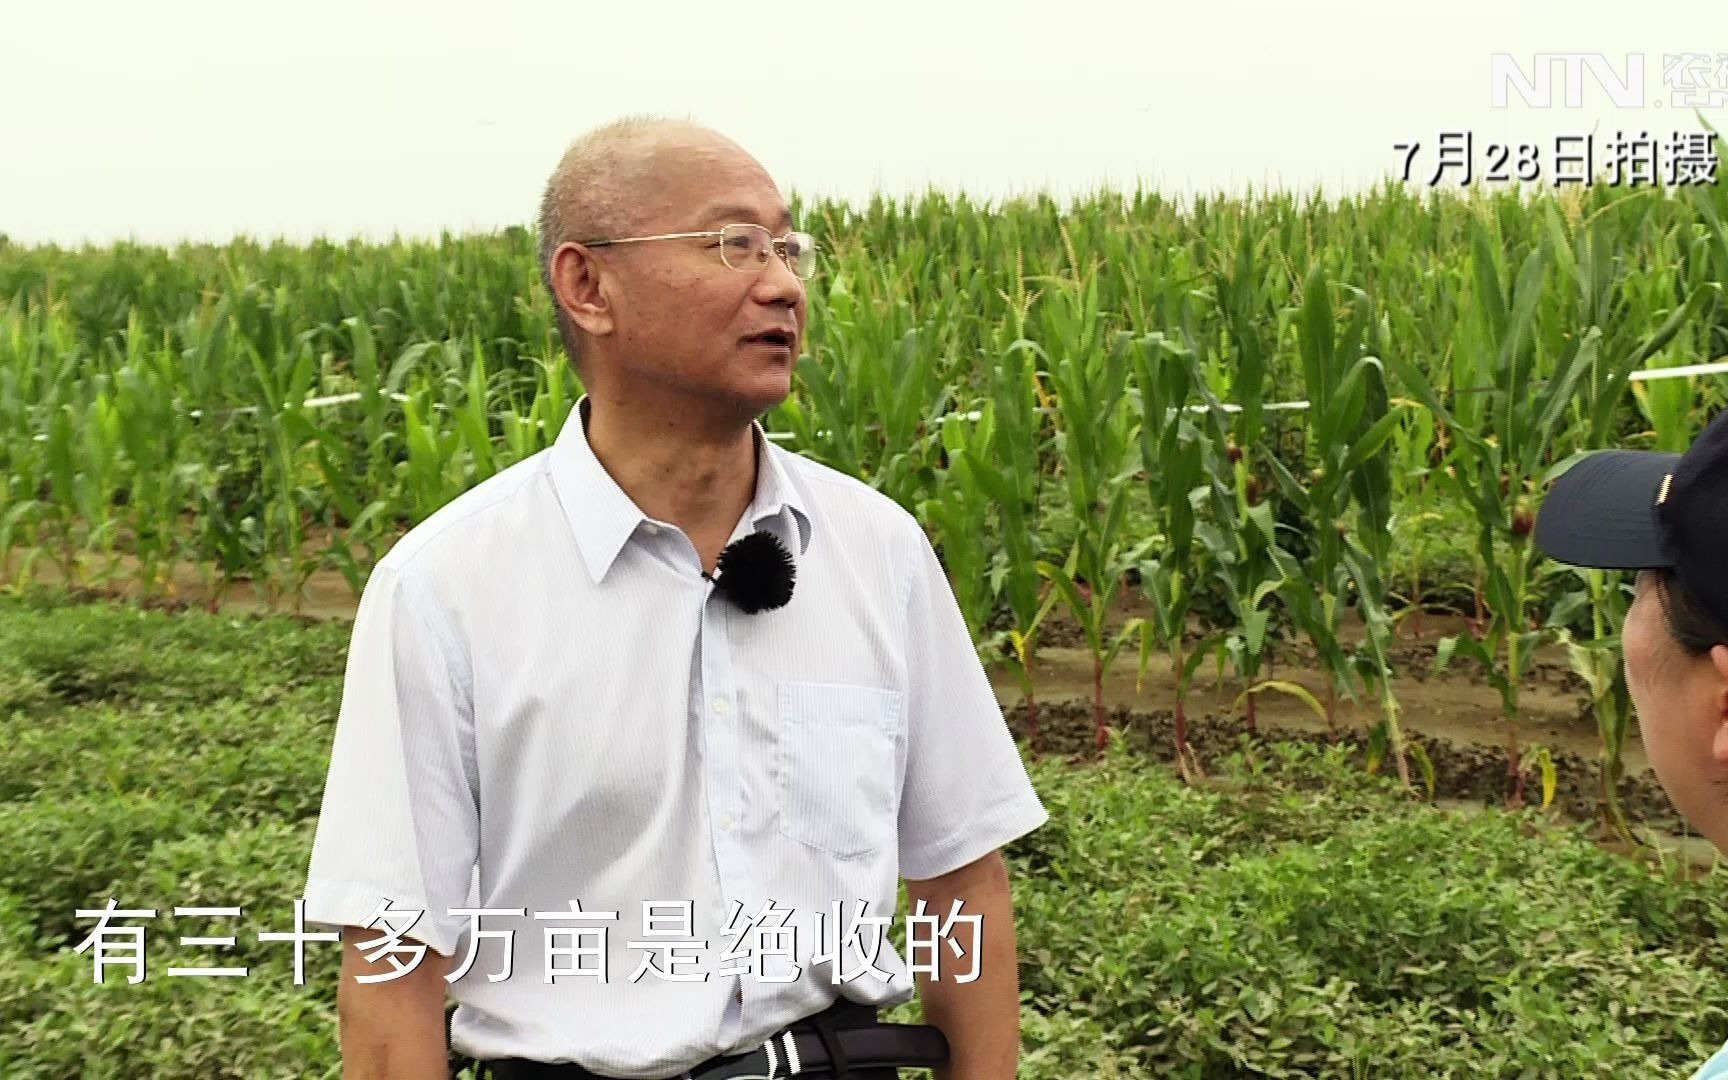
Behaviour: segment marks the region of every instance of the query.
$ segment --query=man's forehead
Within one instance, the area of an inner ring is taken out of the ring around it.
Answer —
[[[736,222],[760,224],[780,232],[794,225],[785,200],[764,167],[735,142],[701,128],[663,132],[645,146],[644,170],[655,218],[665,218],[666,227],[684,229],[708,228]]]
[[[793,222],[790,210],[782,203],[765,204],[730,198],[717,198],[707,202],[698,220],[702,226],[716,226],[731,223],[762,224],[778,231],[792,228]]]

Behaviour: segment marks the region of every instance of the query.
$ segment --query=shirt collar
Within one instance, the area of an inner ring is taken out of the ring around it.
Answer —
[[[593,581],[601,583],[624,545],[641,525],[650,520],[598,461],[586,437],[585,423],[591,407],[585,393],[575,405],[551,448],[549,467],[556,492]],[[779,456],[785,452],[768,439],[758,420],[751,423],[759,453],[755,495],[745,517],[753,527],[767,522],[770,530],[800,557],[808,548],[811,529],[810,518]],[[797,543],[792,542],[789,516],[796,523]]]

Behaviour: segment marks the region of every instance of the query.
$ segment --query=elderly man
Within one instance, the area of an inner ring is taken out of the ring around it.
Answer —
[[[541,268],[585,394],[551,447],[462,494],[406,535],[378,564],[361,597],[306,894],[307,921],[344,929],[339,1006],[345,1077],[435,1077],[446,1071],[445,988],[457,1002],[448,1042],[501,1077],[897,1076],[881,1035],[933,1034],[929,1029],[877,1024],[877,1010],[921,994],[927,1021],[947,1037],[946,1080],[1012,1080],[1018,1058],[1018,985],[1009,883],[998,848],[1046,821],[933,550],[913,516],[864,484],[773,445],[756,418],[788,395],[802,344],[814,250],[763,167],[731,141],[691,123],[629,120],[591,132],[571,147],[550,179],[541,214]],[[777,543],[794,596],[766,609],[740,603],[722,552],[761,532]],[[913,976],[886,938],[902,876],[937,950],[912,950]]]

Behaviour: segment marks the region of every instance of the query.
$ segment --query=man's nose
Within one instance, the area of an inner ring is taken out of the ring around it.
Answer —
[[[794,273],[786,260],[774,253],[769,260],[769,264],[762,272],[754,290],[758,300],[764,303],[782,303],[795,306],[804,299],[805,289],[804,282]]]

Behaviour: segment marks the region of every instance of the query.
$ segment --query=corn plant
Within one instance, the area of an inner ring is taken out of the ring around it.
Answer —
[[[1316,263],[1306,280],[1300,324],[1301,365],[1310,411],[1306,457],[1314,465],[1304,483],[1273,455],[1267,461],[1282,494],[1305,520],[1314,523],[1305,557],[1299,563],[1280,545],[1272,548],[1282,565],[1281,593],[1295,623],[1312,642],[1326,678],[1323,713],[1329,730],[1335,737],[1338,692],[1354,700],[1359,663],[1346,655],[1341,636],[1342,618],[1354,592],[1364,631],[1364,657],[1381,694],[1387,733],[1401,781],[1409,783],[1396,704],[1389,690],[1388,629],[1377,565],[1384,565],[1384,539],[1389,528],[1391,476],[1385,447],[1400,423],[1399,412],[1390,407],[1382,361],[1370,353],[1387,351],[1389,330],[1383,325],[1376,330],[1368,296],[1352,289],[1346,330],[1339,336],[1323,267]],[[1356,543],[1346,524],[1355,509],[1360,534],[1382,559],[1377,563],[1368,549]],[[1276,687],[1294,693],[1293,683]]]
[[[1130,459],[1135,418],[1127,400],[1129,355],[1133,338],[1127,331],[1118,331],[1107,345],[1096,340],[1095,292],[1076,286],[1064,293],[1067,303],[1051,304],[1053,340],[1070,343],[1048,365],[1060,424],[1057,442],[1078,534],[1067,559],[1062,565],[1041,558],[1036,567],[1058,589],[1084,634],[1093,664],[1095,746],[1101,754],[1107,744],[1102,678],[1122,647],[1140,632],[1142,619],[1129,619],[1107,640],[1105,622],[1120,591],[1124,574],[1157,539],[1145,536],[1136,542],[1123,535],[1134,469]]]
[[[119,489],[122,464],[120,460],[121,422],[110,375],[102,372],[91,381],[89,398],[76,425],[76,452],[79,464],[74,481],[74,506],[86,529],[82,544],[88,550],[103,556],[104,564],[96,579],[98,584],[106,584],[115,579],[119,517],[114,511],[114,500]]]
[[[340,341],[345,335],[348,341],[348,362],[354,385],[360,396],[358,407],[363,466],[358,470],[363,478],[362,490],[379,496],[393,489],[392,472],[403,437],[400,431],[401,417],[396,401],[410,372],[423,367],[427,353],[440,346],[438,342],[420,341],[403,349],[387,371],[381,368],[376,337],[368,318],[350,315],[327,335]],[[344,511],[347,524],[357,520]]]
[[[38,491],[44,479],[41,446],[34,436],[31,414],[36,392],[31,382],[35,373],[30,361],[40,337],[33,329],[40,316],[25,315],[21,301],[0,305],[0,476],[4,476],[4,486],[0,488],[0,568],[7,564],[19,539],[30,539],[39,510]],[[20,580],[29,572],[34,544],[28,545]]]
[[[125,506],[145,599],[152,597],[163,580],[177,551],[175,519],[185,496],[176,482],[188,425],[173,407],[174,380],[173,357],[167,350],[153,346],[137,324],[126,337],[122,362],[115,376],[115,402],[119,424],[119,448],[125,460]]]
[[[416,377],[403,404],[407,459],[400,467],[414,521],[423,521],[449,500],[454,478],[460,474],[461,433],[445,420],[444,402],[435,399],[432,385],[424,377]]]
[[[1380,416],[1372,425],[1358,420],[1359,436],[1352,440],[1338,471],[1348,474],[1356,527],[1345,538],[1339,558],[1361,622],[1362,638],[1350,660],[1378,702],[1383,720],[1371,730],[1370,772],[1389,750],[1400,782],[1408,789],[1411,784],[1407,758],[1413,758],[1422,770],[1428,797],[1432,800],[1436,787],[1435,768],[1420,745],[1407,745],[1403,737],[1400,705],[1392,685],[1391,644],[1396,632],[1396,615],[1390,611],[1393,525],[1394,462],[1386,450],[1388,422],[1393,432],[1401,430],[1402,413],[1422,411],[1409,402],[1389,400],[1382,364],[1364,368],[1366,414]],[[1371,337],[1374,356],[1385,356],[1398,346],[1390,337],[1390,322],[1382,316]]]
[[[316,364],[308,332],[295,345],[292,365],[278,367],[249,345],[244,347],[252,369],[258,412],[264,419],[267,447],[264,476],[268,499],[261,524],[267,561],[263,569],[265,594],[272,607],[283,593],[294,596],[297,610],[302,584],[316,568],[316,561],[309,559],[303,545],[310,493],[303,483],[304,444],[296,436],[306,400],[312,397]]]
[[[919,503],[918,517],[935,535],[960,609],[971,637],[986,657],[995,651],[996,641],[989,640],[985,630],[994,597],[988,572],[990,552],[984,541],[992,500],[973,472],[972,460],[980,453],[988,454],[994,433],[993,407],[987,402],[983,404],[981,421],[975,425],[955,422],[943,424],[940,434],[945,465],[938,470],[937,496]]]
[[[1647,215],[1635,215],[1638,204],[1625,201],[1605,205],[1579,224],[1570,237],[1555,210],[1547,207],[1548,244],[1563,279],[1575,282],[1578,325],[1596,328],[1601,336],[1594,358],[1580,380],[1570,424],[1556,447],[1563,452],[1595,448],[1614,436],[1617,419],[1626,412],[1627,388],[1653,424],[1659,419],[1658,437],[1681,447],[1680,420],[1696,397],[1692,380],[1631,384],[1632,374],[1655,358],[1662,367],[1695,362],[1699,343],[1686,332],[1716,310],[1721,301],[1722,283],[1712,278],[1709,234],[1688,232],[1678,224],[1653,236]],[[1641,245],[1645,264],[1633,275],[1627,266],[1631,245]]]
[[[176,475],[177,485],[186,492],[198,525],[193,544],[207,608],[212,613],[217,612],[233,584],[259,564],[262,554],[262,541],[256,517],[246,512],[247,506],[233,504],[225,492],[231,462],[212,464],[202,461],[192,461],[184,464]]]
[[[1044,531],[1040,499],[1044,444],[1044,416],[1037,404],[1036,346],[1021,336],[1001,348],[998,362],[989,366],[990,399],[986,407],[992,435],[984,453],[966,456],[965,476],[984,490],[997,512],[999,546],[990,571],[991,592],[1005,599],[1010,622],[1007,632],[1011,648],[1007,661],[1022,694],[1027,710],[1029,740],[1034,754],[1040,750],[1037,701],[1033,675],[1040,629],[1059,597],[1053,587],[1043,587],[1037,564],[1044,552]]]
[[[1570,669],[1584,681],[1601,740],[1599,766],[1601,811],[1605,825],[1626,841],[1635,842],[1621,804],[1619,788],[1624,774],[1623,748],[1631,727],[1632,707],[1622,661],[1620,632],[1628,605],[1623,574],[1574,568],[1569,571],[1583,581],[1584,589],[1569,594],[1550,615],[1548,624],[1566,650]],[[1588,605],[1592,633],[1587,637],[1576,636],[1568,625],[1570,612]]]
[[[1632,392],[1640,413],[1649,425],[1654,437],[1653,449],[1674,453],[1684,452],[1701,426],[1694,414],[1694,404],[1698,398],[1697,378],[1689,376],[1632,383]],[[1677,339],[1675,348],[1655,357],[1655,368],[1676,367],[1692,363],[1700,351],[1691,327]]]
[[[1442,492],[1436,477],[1440,470],[1434,463],[1443,460],[1444,450],[1436,443],[1436,425],[1433,415],[1409,399],[1398,398],[1392,403],[1400,408],[1401,420],[1390,444],[1393,515],[1387,526],[1405,550],[1396,553],[1384,572],[1389,581],[1397,571],[1407,570],[1409,586],[1402,611],[1393,614],[1394,619],[1410,618],[1412,636],[1419,639],[1424,631],[1424,614],[1429,603],[1424,590],[1424,558],[1433,528],[1445,519],[1440,512]]]
[[[1280,547],[1267,485],[1250,473],[1257,454],[1228,440],[1214,399],[1207,412],[1213,419],[1212,446],[1225,445],[1225,453],[1208,462],[1206,501],[1211,513],[1195,525],[1195,534],[1209,556],[1208,564],[1232,616],[1232,626],[1221,636],[1220,649],[1227,655],[1244,690],[1244,724],[1250,733],[1257,732],[1256,695],[1249,691],[1258,684],[1270,643],[1271,603],[1285,583],[1283,567],[1291,562]]]
[[[1555,360],[1553,377],[1538,388],[1532,376],[1537,348],[1531,333],[1548,256],[1544,245],[1527,254],[1509,290],[1502,280],[1499,260],[1486,225],[1476,221],[1472,227],[1473,257],[1477,288],[1474,305],[1483,339],[1493,343],[1493,354],[1481,359],[1480,368],[1493,374],[1495,387],[1487,434],[1480,434],[1445,410],[1424,373],[1396,350],[1384,358],[1409,389],[1447,426],[1454,440],[1453,465],[1448,475],[1455,492],[1476,511],[1479,565],[1487,568],[1486,599],[1491,618],[1484,634],[1464,634],[1444,639],[1437,654],[1437,667],[1444,667],[1458,651],[1481,663],[1501,699],[1502,719],[1506,727],[1508,802],[1522,805],[1524,776],[1517,727],[1519,689],[1530,668],[1534,650],[1548,632],[1531,626],[1529,610],[1540,554],[1529,541],[1534,517],[1522,500],[1509,506],[1508,493],[1523,493],[1542,470],[1578,382],[1596,361],[1601,332],[1592,328],[1568,342]]]
[[[910,323],[904,303],[876,312],[854,301],[843,274],[827,289],[827,319],[813,325],[810,361],[798,364],[796,377],[809,405],[792,399],[774,409],[774,425],[794,433],[800,451],[859,478],[905,506],[915,506],[933,491],[935,423],[950,407],[950,384],[938,376],[937,333]]]
[[[1213,644],[1209,640],[1185,652],[1189,613],[1200,581],[1195,536],[1198,515],[1196,495],[1205,496],[1204,469],[1218,454],[1189,415],[1188,402],[1201,377],[1195,350],[1168,340],[1160,331],[1142,337],[1133,369],[1143,415],[1138,430],[1142,469],[1159,538],[1154,557],[1139,563],[1140,586],[1153,607],[1154,617],[1142,626],[1139,673],[1142,680],[1155,642],[1166,650],[1176,682],[1173,717],[1176,764],[1184,779],[1192,781],[1202,770],[1188,743],[1186,699],[1193,676]]]
[[[1712,279],[1718,283],[1728,281],[1728,177],[1719,172],[1715,184],[1688,185],[1683,191],[1682,196],[1689,208],[1696,213],[1703,226],[1700,246],[1694,253],[1695,263],[1709,267]],[[1724,140],[1700,113],[1695,113],[1700,125],[1710,132],[1710,145],[1713,153],[1719,158],[1723,155]]]

